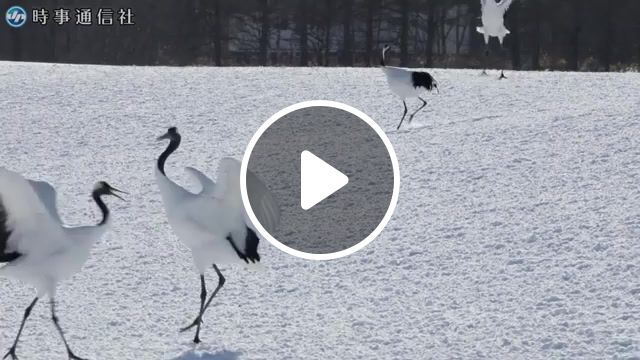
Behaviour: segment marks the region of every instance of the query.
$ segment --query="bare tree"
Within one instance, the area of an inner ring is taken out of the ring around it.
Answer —
[[[307,4],[307,0],[298,0],[299,2],[297,18],[297,24],[299,37],[300,59],[300,66],[308,66],[308,26],[307,11],[308,13]]]
[[[352,31],[353,13],[353,0],[342,0],[343,12],[343,43],[341,61],[341,65],[346,66],[353,66],[353,35]]]
[[[426,59],[426,67],[433,67],[434,64],[433,49],[436,36],[436,10],[437,8],[435,2],[437,0],[428,0],[427,34]]]
[[[633,25],[636,29],[635,35],[636,43],[636,66],[640,66],[640,2],[635,2],[635,9],[631,12],[633,20],[634,18],[635,20]]]
[[[221,0],[214,0],[214,14],[215,18],[214,23],[214,61],[217,66],[222,66],[222,39],[223,35],[222,32],[223,30],[222,17]]]
[[[604,6],[603,13],[604,20],[603,23],[603,41],[601,45],[601,62],[603,67],[605,71],[610,71],[612,60],[612,56],[614,41],[614,29],[613,24],[614,10],[615,2],[607,1],[601,1],[601,6]]]
[[[445,55],[447,54],[447,43],[448,33],[446,29],[447,15],[448,9],[445,2],[440,4],[439,15],[439,19],[438,23],[440,36],[440,54]]]
[[[325,22],[324,29],[325,27],[324,50],[324,66],[329,66],[330,55],[331,47],[331,34],[333,11],[334,8],[332,0],[325,0]]]
[[[456,8],[455,29],[455,33],[456,55],[460,55],[461,48],[464,43],[468,24],[469,23],[465,21],[461,26],[461,20],[462,16],[461,11],[461,5],[457,3]]]
[[[512,68],[515,70],[521,70],[520,41],[520,1],[515,1],[510,8],[510,13],[508,17],[510,25],[509,30],[510,28],[511,34],[510,38],[511,46],[510,48],[511,52],[511,56]]]
[[[539,70],[540,68],[541,37],[541,21],[542,23],[541,15],[542,17],[541,1],[536,0],[528,2],[532,6],[533,28],[531,59],[532,64],[531,66],[533,70]]]
[[[400,12],[401,16],[400,35],[400,66],[408,66],[409,51],[408,50],[409,24],[409,0],[400,0]]]
[[[259,0],[261,19],[260,44],[259,42],[259,62],[261,66],[266,66],[268,61],[268,54],[270,35],[270,9],[268,0]]]
[[[378,4],[379,0],[366,0],[366,25],[365,56],[365,61],[368,66],[372,65],[372,55],[374,32],[374,13]]]
[[[571,0],[572,17],[573,21],[571,33],[570,38],[570,47],[569,45],[570,52],[568,58],[568,62],[567,66],[569,70],[577,71],[579,67],[579,52],[580,36],[581,28],[582,6],[583,1],[579,0]]]

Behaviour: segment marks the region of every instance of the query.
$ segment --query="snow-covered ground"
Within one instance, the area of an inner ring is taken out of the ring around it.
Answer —
[[[339,260],[320,263],[293,258],[262,242],[264,271],[248,271],[240,267],[224,267],[227,282],[205,319],[202,346],[191,348],[192,333],[179,334],[178,329],[192,321],[199,305],[199,282],[186,249],[179,243],[166,222],[153,175],[154,161],[165,145],[154,140],[173,124],[183,133],[183,145],[167,164],[168,175],[187,185],[188,179],[181,167],[191,165],[213,176],[219,159],[230,154],[239,158],[256,128],[277,110],[302,100],[323,99],[344,102],[362,110],[391,132],[401,116],[402,103],[391,95],[380,69],[192,68],[160,68],[22,64],[0,63],[0,164],[32,178],[51,181],[58,189],[61,215],[71,225],[98,221],[98,212],[89,196],[93,183],[102,179],[131,193],[128,203],[110,199],[115,228],[98,243],[84,271],[59,287],[59,315],[75,353],[94,359],[271,360],[292,359],[494,359],[605,358],[640,359],[640,74],[508,73],[508,81],[479,76],[479,71],[433,70],[442,94],[428,96],[429,107],[415,118],[421,127],[389,135],[401,164],[401,194],[395,215],[381,236],[359,253]],[[49,318],[47,305],[40,303],[27,324],[17,353],[23,359],[66,359],[64,349]],[[0,279],[0,349],[10,347],[24,310],[33,296],[32,289],[15,281]],[[208,286],[216,286],[213,271]]]

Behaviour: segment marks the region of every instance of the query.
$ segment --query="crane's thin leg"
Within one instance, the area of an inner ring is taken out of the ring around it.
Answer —
[[[225,278],[217,266],[214,263],[213,267],[217,274],[219,279],[218,285],[208,300],[201,314],[201,316],[205,314],[204,313],[210,305],[213,299],[226,282]]]
[[[423,105],[411,114],[409,118],[408,122],[411,123],[414,116],[427,105],[427,103],[423,98],[419,97],[418,97],[423,103]]]
[[[404,108],[404,112],[400,122],[398,126],[397,125],[397,130],[399,130],[406,115],[408,110],[407,109],[406,103],[404,99],[403,102]]]
[[[203,313],[205,303],[207,294],[206,287],[205,279],[204,275],[200,275],[201,285],[201,293],[200,298],[201,302],[200,307],[199,314]],[[200,337],[199,339],[200,328],[201,330],[202,319],[200,315],[198,315],[197,319],[196,317],[197,322],[196,329],[196,333],[193,342],[197,344],[201,342]]]
[[[8,352],[3,358],[4,359],[8,358],[10,355],[12,360],[17,360],[18,358],[15,352],[16,352],[17,345],[27,319],[30,315],[31,311],[38,301],[38,297],[37,296],[25,310],[23,318],[17,335],[12,346]]]
[[[489,39],[486,35],[485,38],[485,46],[483,62],[483,70],[481,74],[482,75],[488,75],[486,69],[489,56]]]
[[[214,263],[213,267],[217,274],[219,279],[218,285],[211,295],[198,316],[191,325],[190,325],[182,329],[181,328],[181,332],[187,331],[200,323],[203,316],[213,299],[215,297],[226,281],[225,277],[223,275],[217,266]]]
[[[74,354],[70,348],[65,337],[62,329],[59,324],[59,320],[55,313],[55,300],[51,298],[50,303],[50,304],[52,319],[53,322],[62,339],[67,351],[69,359],[72,360],[86,360],[84,359],[79,357]]]
[[[481,75],[485,76],[489,75],[487,73],[486,67],[487,69],[487,65],[489,53],[488,46],[485,50],[485,55],[483,58],[483,70],[481,74]]]
[[[501,76],[500,74],[499,80],[506,79],[508,78],[504,75],[504,69],[501,70]],[[502,40],[500,42],[501,47],[501,51],[504,58],[505,51]]]

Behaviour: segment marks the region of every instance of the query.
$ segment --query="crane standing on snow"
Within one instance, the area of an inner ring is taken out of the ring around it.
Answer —
[[[428,103],[420,96],[426,91],[430,91],[434,89],[438,90],[437,82],[428,72],[414,71],[404,68],[387,66],[385,62],[385,56],[390,47],[386,44],[382,50],[381,65],[382,69],[386,76],[390,90],[402,100],[404,107],[404,112],[397,129],[400,129],[407,112],[406,98],[417,98],[421,100],[423,104],[415,111],[410,116],[408,122],[410,123],[417,112],[423,109]]]
[[[196,169],[187,167],[187,171],[200,185],[201,191],[196,194],[188,191],[169,179],[165,173],[165,161],[180,146],[181,136],[175,127],[171,127],[166,134],[160,136],[157,140],[169,140],[168,146],[158,159],[155,171],[156,180],[159,187],[169,223],[176,234],[192,252],[193,260],[199,275],[201,287],[199,312],[194,321],[188,326],[180,330],[184,332],[196,326],[194,343],[201,343],[199,336],[203,315],[226,281],[218,266],[222,264],[242,264],[257,263],[261,260],[258,250],[259,239],[253,226],[249,221],[242,202],[240,188],[240,162],[231,158],[225,158],[220,161],[216,183]],[[256,201],[255,215],[268,230],[274,230],[280,220],[280,212],[277,204],[265,185],[252,173],[247,171],[247,187],[252,189],[252,196]],[[218,276],[218,284],[208,300],[204,273],[211,265]]]
[[[502,48],[504,39],[510,32],[504,25],[504,15],[511,4],[513,0],[501,0],[499,3],[494,0],[481,0],[482,16],[482,26],[476,28],[477,32],[483,34],[486,46],[485,55],[485,59],[489,54],[489,42],[491,37],[497,37]],[[499,79],[505,79],[504,70],[501,70],[501,74]],[[483,72],[486,76],[486,68]]]
[[[37,289],[37,295],[26,309],[17,335],[12,346],[4,357],[17,360],[16,349],[26,321],[41,296],[49,295],[52,320],[65,345],[69,360],[83,360],[72,352],[66,340],[55,312],[55,296],[57,283],[77,273],[88,259],[92,248],[96,241],[101,238],[110,223],[109,210],[101,198],[104,194],[119,197],[115,192],[122,192],[101,181],[95,185],[92,196],[102,213],[102,219],[97,225],[70,228],[63,226],[56,207],[56,192],[48,182],[26,180],[18,174],[0,167],[0,263],[8,263],[0,269],[0,276],[9,277],[32,284]]]

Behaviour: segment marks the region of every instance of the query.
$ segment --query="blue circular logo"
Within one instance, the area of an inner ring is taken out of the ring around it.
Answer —
[[[5,18],[8,25],[15,28],[19,28],[25,24],[27,20],[27,14],[24,8],[17,6],[12,6],[7,10]]]

